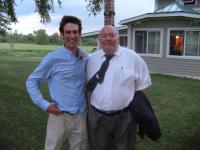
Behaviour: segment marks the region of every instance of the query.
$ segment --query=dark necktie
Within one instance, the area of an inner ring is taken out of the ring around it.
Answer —
[[[86,89],[91,92],[93,92],[93,91],[98,83],[98,82],[101,83],[103,82],[105,75],[107,69],[109,65],[109,61],[112,59],[113,55],[105,55],[106,59],[102,64],[99,70],[100,71],[97,71],[94,75],[88,82],[86,86]]]

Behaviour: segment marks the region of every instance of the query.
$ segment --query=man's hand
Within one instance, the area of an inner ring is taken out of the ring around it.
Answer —
[[[51,113],[58,116],[64,113],[59,109],[58,110],[56,102],[52,102],[48,108],[47,111],[49,113]]]
[[[81,59],[83,59],[86,55],[86,53],[82,51],[79,51],[78,53],[78,57]]]

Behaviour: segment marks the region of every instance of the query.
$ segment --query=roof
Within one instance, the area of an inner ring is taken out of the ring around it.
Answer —
[[[198,14],[198,12],[189,7],[185,6],[179,2],[177,1],[173,3],[172,3],[167,6],[165,6],[165,7],[160,9],[154,12],[157,13],[162,13],[177,12],[182,12],[191,13]]]
[[[95,36],[97,36],[100,32],[100,30],[96,31],[95,31],[84,33],[80,36],[82,37]],[[120,27],[116,27],[116,28],[118,31],[123,30],[129,28],[126,26],[118,26]]]
[[[177,1],[175,2],[174,2],[152,13],[149,13],[134,17],[123,20],[120,21],[120,24],[123,25],[127,24],[131,22],[137,21],[143,19],[148,18],[169,17],[184,17],[195,18],[200,19],[200,13],[194,10],[193,9],[183,5]]]
[[[95,36],[96,35],[97,36],[100,32],[100,30],[96,31],[95,31],[84,33],[82,33],[81,36],[82,37]]]

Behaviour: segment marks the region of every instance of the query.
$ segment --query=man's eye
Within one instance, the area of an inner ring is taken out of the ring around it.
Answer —
[[[107,36],[112,38],[115,37],[115,34],[102,34],[101,37],[106,38],[104,37],[108,37]]]
[[[76,30],[75,30],[71,31],[67,31],[64,33],[71,34],[71,33],[76,34],[80,32]]]
[[[80,33],[76,30],[74,30],[73,33],[75,34]]]

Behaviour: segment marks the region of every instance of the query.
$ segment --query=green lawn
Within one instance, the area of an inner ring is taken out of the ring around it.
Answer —
[[[200,84],[199,80],[188,79],[156,74],[152,74],[152,81],[153,85],[149,88],[148,95],[159,120],[162,132],[162,138],[157,142],[153,142],[146,138],[142,140],[137,136],[137,150],[200,150]],[[25,89],[25,81],[28,75],[39,62],[39,58],[13,58],[0,57],[0,131],[0,150],[42,150],[44,143],[47,118],[48,114],[38,109],[31,101]],[[48,94],[46,84],[41,87],[47,98]],[[67,143],[63,149],[67,149]]]
[[[13,44],[13,49],[12,49],[10,44],[8,43],[0,43],[0,56],[9,56],[26,57],[39,57],[43,56],[50,51],[51,51],[61,46],[58,45],[39,45],[27,43],[17,43]],[[96,46],[81,46],[79,47],[89,52]]]

